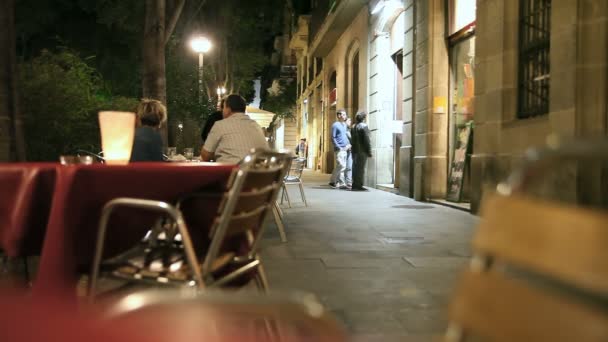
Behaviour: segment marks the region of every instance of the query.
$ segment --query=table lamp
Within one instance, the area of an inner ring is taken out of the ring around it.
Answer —
[[[129,163],[133,144],[136,118],[136,113],[128,112],[103,111],[98,114],[101,134],[102,146],[105,162],[110,165],[125,165]]]

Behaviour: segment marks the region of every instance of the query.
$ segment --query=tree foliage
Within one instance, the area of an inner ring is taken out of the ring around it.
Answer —
[[[252,101],[254,96],[253,80],[261,76],[265,66],[270,64],[270,57],[275,36],[280,32],[281,26],[284,1],[280,0],[252,1],[224,0],[209,0],[197,20],[201,23],[198,30],[207,33],[214,42],[214,49],[210,52],[211,62],[205,70],[207,91],[209,95],[213,94],[217,86],[224,86],[229,93],[238,93],[244,96],[248,101]]]
[[[100,151],[99,127],[97,120],[97,112],[101,110],[121,110],[134,111],[138,100],[121,97],[111,97],[105,88],[104,83],[98,72],[87,64],[76,54],[67,50],[56,53],[44,50],[41,55],[19,66],[19,82],[22,99],[22,109],[25,114],[25,122],[27,142],[27,155],[30,160],[43,160],[56,161],[59,154],[73,153],[79,149]]]
[[[143,0],[19,0],[16,5],[17,53],[22,62],[38,56],[43,48],[55,52],[67,47],[86,57],[86,63],[100,72],[112,92],[129,97],[139,97],[141,93],[141,42],[143,27]]]
[[[289,118],[294,117],[296,91],[296,82],[293,80],[278,80],[273,83],[273,87],[268,90],[268,94],[264,103],[264,109],[276,113],[281,118]]]
[[[71,153],[75,148],[98,149],[99,141],[96,113],[100,108],[126,109],[142,96],[142,40],[144,36],[144,0],[18,0],[16,4],[17,55],[20,63],[22,110],[27,119],[28,155],[33,160],[55,160],[60,153]],[[274,36],[280,32],[284,0],[245,1],[231,0],[187,0],[182,16],[166,48],[167,105],[169,113],[170,135],[177,140],[177,131],[171,129],[181,123],[199,126],[214,108],[217,98],[215,92],[216,86],[225,86],[228,92],[238,92],[250,101],[254,98],[253,80],[261,76],[264,80],[270,61]],[[205,57],[205,95],[202,105],[197,100],[197,60],[187,43],[194,33],[204,33],[212,40],[214,47]],[[196,135],[195,129],[185,130],[192,137],[183,137],[189,145]],[[168,10],[175,1],[166,0]]]

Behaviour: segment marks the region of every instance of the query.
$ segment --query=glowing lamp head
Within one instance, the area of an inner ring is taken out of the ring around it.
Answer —
[[[190,43],[191,47],[195,52],[200,53],[205,53],[209,51],[211,49],[212,45],[210,41],[207,38],[200,36],[193,38]]]

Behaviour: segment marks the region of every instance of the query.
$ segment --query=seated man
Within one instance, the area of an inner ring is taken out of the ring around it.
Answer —
[[[236,164],[254,149],[269,149],[268,145],[261,127],[244,113],[246,108],[246,102],[242,97],[236,94],[231,94],[224,100],[223,115],[224,119],[215,123],[208,136],[201,150],[201,161],[207,161],[214,160],[218,162],[231,163]]]

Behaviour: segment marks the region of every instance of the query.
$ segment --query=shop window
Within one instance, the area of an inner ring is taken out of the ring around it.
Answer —
[[[312,82],[314,78],[314,62],[311,60],[308,66],[308,76],[307,85],[310,85]]]
[[[359,110],[359,102],[358,104],[359,96],[359,51],[357,51],[353,57],[352,64],[352,104],[351,102],[352,111],[351,116]]]
[[[394,71],[394,79],[395,83],[394,87],[395,91],[394,98],[395,98],[394,105],[395,103],[394,114],[394,120],[403,120],[403,51],[401,50],[391,56],[395,64]]]
[[[527,118],[547,114],[549,109],[550,66],[551,0],[520,0],[519,42],[518,99],[518,118]]]
[[[323,59],[321,58],[315,58],[316,67],[316,71],[315,76],[318,76],[321,72],[323,68]]]
[[[449,0],[449,36],[456,33],[471,26],[475,22],[476,18],[476,0]]]

